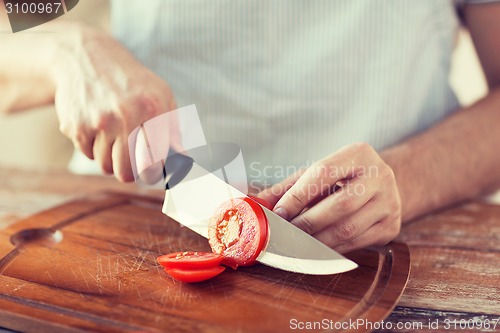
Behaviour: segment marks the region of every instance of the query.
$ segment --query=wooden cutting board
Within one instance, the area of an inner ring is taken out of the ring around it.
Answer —
[[[24,332],[135,332],[283,332],[316,322],[318,329],[332,328],[336,331],[370,331],[368,326],[347,327],[350,322],[365,320],[373,323],[384,319],[397,303],[409,276],[410,259],[407,246],[400,243],[392,243],[382,249],[357,251],[347,255],[361,266],[352,272],[329,276],[314,276],[291,273],[260,265],[234,270],[229,269],[214,279],[197,284],[185,284],[172,280],[154,260],[160,254],[189,250],[210,251],[207,240],[185,228],[161,213],[161,200],[118,193],[103,193],[96,196],[71,202],[20,221],[0,233],[0,326]],[[341,324],[348,329],[338,330]]]

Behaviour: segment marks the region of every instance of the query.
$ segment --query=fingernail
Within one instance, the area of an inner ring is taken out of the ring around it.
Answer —
[[[275,213],[285,219],[288,219],[288,214],[286,210],[282,207],[276,207],[274,210]]]

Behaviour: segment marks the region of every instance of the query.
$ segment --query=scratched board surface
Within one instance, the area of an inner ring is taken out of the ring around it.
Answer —
[[[185,228],[161,213],[161,200],[117,193],[103,193],[96,196],[71,202],[18,222],[0,233],[0,326],[25,332],[132,332],[137,331],[160,332],[281,332],[326,319],[321,328],[333,328],[350,320],[363,319],[373,322],[384,319],[390,312],[401,295],[409,275],[409,255],[407,245],[394,243],[380,250],[362,250],[347,255],[361,266],[357,269],[347,273],[329,276],[315,276],[291,273],[260,265],[234,270],[228,269],[216,278],[205,282],[189,285],[172,280],[154,260],[159,254],[187,250],[210,251],[207,240]]]

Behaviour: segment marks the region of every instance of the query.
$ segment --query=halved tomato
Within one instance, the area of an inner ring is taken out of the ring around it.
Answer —
[[[235,269],[239,266],[245,266],[252,265],[264,247],[267,241],[268,231],[268,225],[266,216],[262,208],[252,199],[245,197],[230,200],[220,206],[214,216],[209,223],[208,234],[209,244],[214,252],[224,257],[222,263]]]
[[[191,268],[187,269],[177,268],[165,269],[166,273],[170,275],[173,278],[182,282],[191,283],[201,282],[212,278],[218,275],[224,271],[226,267],[220,266],[213,266],[215,267],[199,268],[195,269]]]
[[[253,196],[247,196],[251,199],[255,201],[266,208],[270,210],[273,210],[274,207],[266,200],[259,197]]]
[[[157,262],[161,265],[167,269],[174,268],[180,268],[184,269],[193,268],[205,268],[217,266],[221,264],[223,257],[216,253],[186,251],[184,252],[179,252],[162,255],[157,258]]]

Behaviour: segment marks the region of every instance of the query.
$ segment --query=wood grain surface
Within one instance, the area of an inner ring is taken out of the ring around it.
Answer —
[[[474,202],[465,203],[430,215],[403,226],[401,233],[397,240],[407,243],[411,254],[411,274],[406,288],[398,304],[391,314],[384,322],[390,324],[375,332],[500,332],[500,326],[480,329],[479,324],[500,320],[500,206],[485,203],[482,199]],[[38,170],[35,162],[28,170],[15,169],[0,166],[0,229],[12,224],[33,214],[80,197],[92,196],[102,190],[113,190],[144,195],[156,195],[159,201],[164,196],[162,191],[156,193],[138,188],[133,184],[120,184],[111,177],[73,175],[65,171],[54,171]],[[477,325],[470,328],[451,327],[445,328],[445,320],[454,323],[477,321]],[[25,315],[33,320],[41,313],[32,309]],[[430,327],[429,323],[438,323],[439,327]],[[0,327],[7,321],[0,317]],[[11,293],[17,287],[11,286]]]
[[[386,329],[379,332],[500,332],[500,206],[481,202],[470,202],[431,215],[406,225],[397,240],[407,243],[410,249],[412,261],[411,276],[406,289],[399,303],[387,321],[395,325],[399,323],[411,323],[415,326],[408,329]],[[429,323],[438,323],[433,328],[429,327]]]
[[[141,330],[153,332],[283,332],[293,328],[293,323],[318,322],[328,318],[332,323],[363,319],[374,322],[384,319],[389,314],[401,295],[409,274],[409,253],[406,245],[394,243],[380,250],[364,250],[353,253],[349,256],[360,264],[360,268],[347,273],[330,276],[312,276],[286,272],[261,265],[233,270],[229,269],[215,279],[202,283],[190,285],[171,280],[154,260],[160,254],[186,250],[211,251],[206,240],[161,213],[161,200],[124,194],[103,193],[65,204],[11,225],[0,234],[0,320],[5,327],[26,332],[120,332]],[[357,327],[356,332],[367,331]]]

